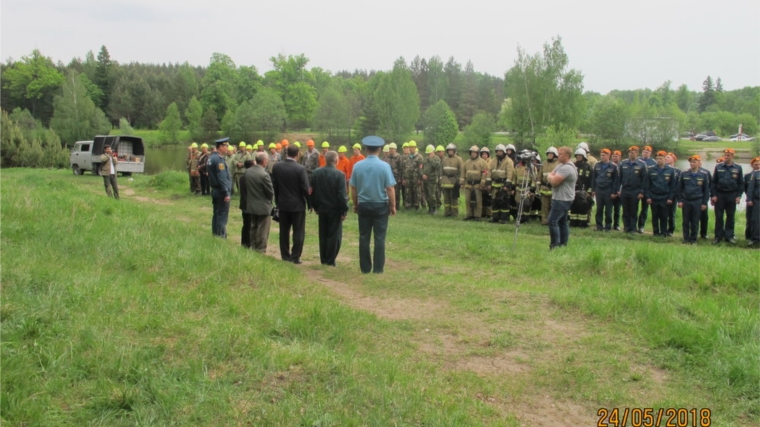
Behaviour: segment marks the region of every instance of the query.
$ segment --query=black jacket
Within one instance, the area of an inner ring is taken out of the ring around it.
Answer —
[[[348,212],[347,195],[346,189],[345,176],[333,166],[328,165],[314,170],[312,173],[311,182],[312,191],[311,198],[311,205],[318,214],[335,214],[343,216]]]
[[[275,203],[280,210],[286,212],[300,212],[305,211],[307,207],[311,210],[311,204],[309,200],[309,192],[310,188],[305,167],[299,164],[292,157],[286,160],[278,162],[272,167],[272,178],[275,196]]]

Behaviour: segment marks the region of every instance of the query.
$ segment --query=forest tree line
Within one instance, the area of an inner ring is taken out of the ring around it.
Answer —
[[[120,63],[112,58],[104,45],[96,56],[92,51],[65,64],[34,50],[29,55],[0,64],[1,99],[4,123],[15,126],[42,147],[49,145],[53,134],[64,146],[114,129],[159,129],[163,143],[179,143],[179,130],[189,130],[190,140],[208,142],[223,134],[235,140],[273,140],[283,132],[311,131],[337,143],[355,142],[367,134],[377,134],[391,141],[405,142],[414,132],[425,132],[417,138],[436,145],[450,143],[462,131],[466,144],[488,144],[493,131],[508,131],[515,143],[537,147],[561,142],[586,133],[591,141],[613,146],[636,142],[672,147],[680,133],[713,130],[723,137],[736,132],[741,122],[746,134],[757,135],[760,118],[760,86],[725,91],[721,79],[708,76],[696,91],[684,84],[674,89],[668,80],[656,89],[616,90],[603,94],[584,90],[584,75],[571,67],[559,36],[544,45],[542,52],[530,53],[518,48],[518,59],[502,77],[476,71],[471,61],[463,65],[453,58],[443,61],[440,57],[397,59],[389,70],[362,70],[331,72],[318,67],[308,67],[309,60],[304,54],[271,57],[272,70],[261,73],[255,66],[237,65],[229,55],[214,52],[208,65]],[[3,156],[3,166],[18,163]]]

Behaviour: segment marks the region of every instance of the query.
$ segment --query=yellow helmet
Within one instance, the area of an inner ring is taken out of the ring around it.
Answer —
[[[299,148],[301,148],[301,146],[300,142],[296,141],[292,144]]]
[[[438,145],[435,150],[437,152],[444,152],[445,150],[443,146],[442,145]]]
[[[253,146],[249,144],[249,145],[246,146],[246,150],[251,150],[251,151],[253,150]]]
[[[413,147],[416,148],[417,146],[417,145],[416,141],[412,140],[413,141],[409,141],[408,145],[409,147]]]
[[[190,145],[190,148],[198,148],[198,144],[194,142]]]
[[[361,144],[357,143],[355,143],[352,148],[357,149],[361,149]]]
[[[409,143],[408,142],[404,142],[402,145],[402,148],[407,148],[409,147]]]
[[[201,146],[201,148],[208,148],[208,144],[207,143],[203,143]]]
[[[242,140],[239,144],[239,147],[246,147],[246,143],[243,141]]]
[[[382,150],[384,153],[388,153],[390,148],[389,145],[385,145]]]
[[[273,148],[277,149],[276,148],[276,144],[273,142],[269,144],[268,148],[272,149]]]
[[[340,146],[338,150],[339,153],[343,153],[347,152],[347,150],[345,146]]]
[[[263,146],[264,144],[265,143],[261,140],[258,140],[256,144],[258,146]]]
[[[322,148],[330,148],[330,144],[326,141],[324,141],[321,145]]]
[[[433,153],[435,151],[435,147],[432,145],[428,145],[426,148],[425,153],[428,154]]]

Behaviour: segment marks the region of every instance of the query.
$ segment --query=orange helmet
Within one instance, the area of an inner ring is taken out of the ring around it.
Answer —
[[[315,145],[313,140],[309,139],[306,143],[307,146],[313,146]]]

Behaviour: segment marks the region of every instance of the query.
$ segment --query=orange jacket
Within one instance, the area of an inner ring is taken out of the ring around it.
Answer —
[[[354,167],[356,163],[360,161],[365,159],[365,156],[361,154],[357,155],[355,155],[350,158],[350,168],[348,176],[349,180],[350,179]]]
[[[325,155],[320,153],[318,159],[318,163],[319,167],[323,167],[326,165],[326,161],[324,156]]]
[[[350,177],[351,167],[350,160],[346,157],[345,156],[341,158],[339,154],[337,163],[336,168],[340,171],[345,174],[347,181]]]

